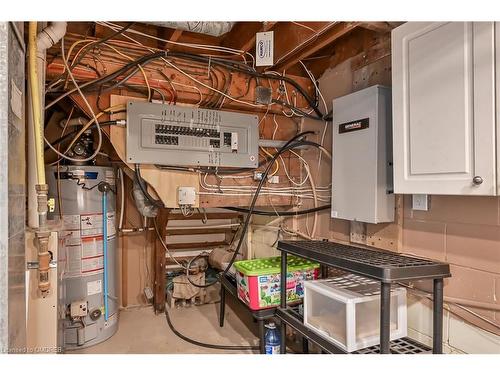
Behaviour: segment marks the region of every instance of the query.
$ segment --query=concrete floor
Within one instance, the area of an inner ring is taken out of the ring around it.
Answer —
[[[214,353],[252,353],[252,351],[219,350],[203,348],[189,343],[177,337],[169,328],[166,319],[165,314],[155,315],[151,307],[125,309],[120,312],[119,328],[116,334],[106,341],[92,347],[70,352],[76,354],[150,353],[165,353],[178,354],[201,353],[207,354]],[[258,325],[253,320],[249,312],[237,301],[229,296],[227,302],[224,328],[219,328],[219,303],[215,303],[185,308],[175,308],[169,309],[169,314],[175,328],[183,334],[193,339],[207,343],[227,345],[253,345],[258,346]]]

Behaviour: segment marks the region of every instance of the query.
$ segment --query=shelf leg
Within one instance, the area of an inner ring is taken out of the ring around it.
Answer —
[[[442,354],[443,323],[443,279],[434,279],[433,292],[433,354]]]
[[[283,251],[281,253],[281,264],[280,287],[280,308],[286,308],[287,304],[286,294],[287,274],[287,253]],[[286,324],[281,320],[281,335],[280,354],[286,354]]]
[[[326,265],[322,265],[320,266],[321,278],[325,279],[328,278],[328,267]]]
[[[380,354],[390,354],[390,309],[391,287],[390,283],[381,282],[381,300],[380,323]]]
[[[302,350],[303,354],[308,354],[309,352],[309,344],[308,346],[309,341],[304,335],[302,338]]]
[[[219,315],[220,313],[219,319],[219,323],[220,327],[223,327],[224,323],[225,309],[225,289],[221,281],[220,296],[220,308]]]
[[[280,345],[280,354],[286,354],[286,324],[282,321],[281,320],[280,331],[281,340]]]
[[[259,331],[259,336],[260,341],[259,343],[260,349],[260,353],[262,354],[266,354],[265,345],[265,323],[264,319],[258,319]]]

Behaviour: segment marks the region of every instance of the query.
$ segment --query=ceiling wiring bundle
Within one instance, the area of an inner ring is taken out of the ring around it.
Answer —
[[[196,86],[201,86],[219,95],[218,99],[203,106],[209,106],[221,107],[226,99],[253,107],[267,107],[262,104],[256,104],[252,101],[248,101],[229,95],[228,91],[232,78],[232,73],[240,73],[250,76],[247,87],[248,94],[250,79],[276,81],[285,92],[286,101],[276,99],[274,103],[292,110],[292,115],[311,117],[318,120],[322,120],[324,115],[317,106],[317,97],[311,97],[305,89],[293,79],[277,72],[258,72],[253,65],[229,59],[227,55],[240,56],[248,54],[244,52],[224,47],[174,42],[170,44],[206,51],[215,51],[223,54],[215,55],[199,54],[169,50],[165,51],[149,47],[132,38],[127,34],[135,34],[154,39],[160,39],[166,43],[170,42],[134,30],[131,24],[121,27],[108,22],[100,22],[100,24],[113,30],[114,34],[109,37],[99,40],[88,39],[76,41],[68,51],[68,61],[76,44],[86,43],[74,56],[70,66],[66,61],[63,74],[48,86],[48,93],[56,94],[61,88],[65,91],[45,106],[46,110],[64,98],[77,91],[76,88],[66,90],[67,80],[70,71],[80,64],[85,56],[90,54],[96,59],[93,52],[98,45],[100,50],[108,49],[125,58],[125,65],[110,74],[98,74],[97,78],[79,84],[80,89],[86,91],[109,91],[125,85],[128,80],[137,73],[141,72],[148,87],[148,100],[152,98],[152,91],[145,72],[146,66],[158,62],[175,70],[193,82],[195,90],[199,90]],[[129,55],[130,46],[126,46],[122,40],[118,41],[113,38],[119,35],[126,38],[134,45],[138,46],[150,52],[135,59]],[[310,110],[298,108],[294,105],[296,98],[291,101],[288,95],[287,85],[293,87],[296,92],[304,98]],[[211,82],[202,82],[207,77],[194,78],[195,73],[189,71],[181,65],[186,62],[193,66],[207,71]],[[182,84],[169,78],[168,82],[173,90],[170,92],[171,102],[173,98],[174,85]],[[156,88],[155,92],[162,93],[160,89]],[[315,112],[315,117],[310,113]],[[119,50],[126,50],[126,53]]]

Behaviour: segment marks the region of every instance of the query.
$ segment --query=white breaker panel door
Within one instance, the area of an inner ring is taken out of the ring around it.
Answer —
[[[495,32],[493,23],[450,22],[442,23],[409,22],[393,30],[392,39],[394,165],[395,193],[453,194],[460,195],[496,195],[495,154]]]

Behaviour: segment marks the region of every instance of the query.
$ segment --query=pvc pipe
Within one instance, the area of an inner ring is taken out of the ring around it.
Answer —
[[[107,244],[107,193],[108,192],[104,191],[102,197],[102,208],[103,214],[102,212],[103,218],[102,220],[103,224],[103,265],[104,271],[103,275],[104,283],[104,303],[105,321],[107,322],[109,317],[108,298],[108,281],[107,258],[107,251],[108,253]]]
[[[67,22],[54,22],[47,27],[42,30],[37,36],[36,40],[38,49],[40,52],[44,52],[55,44],[65,35],[67,27]]]

